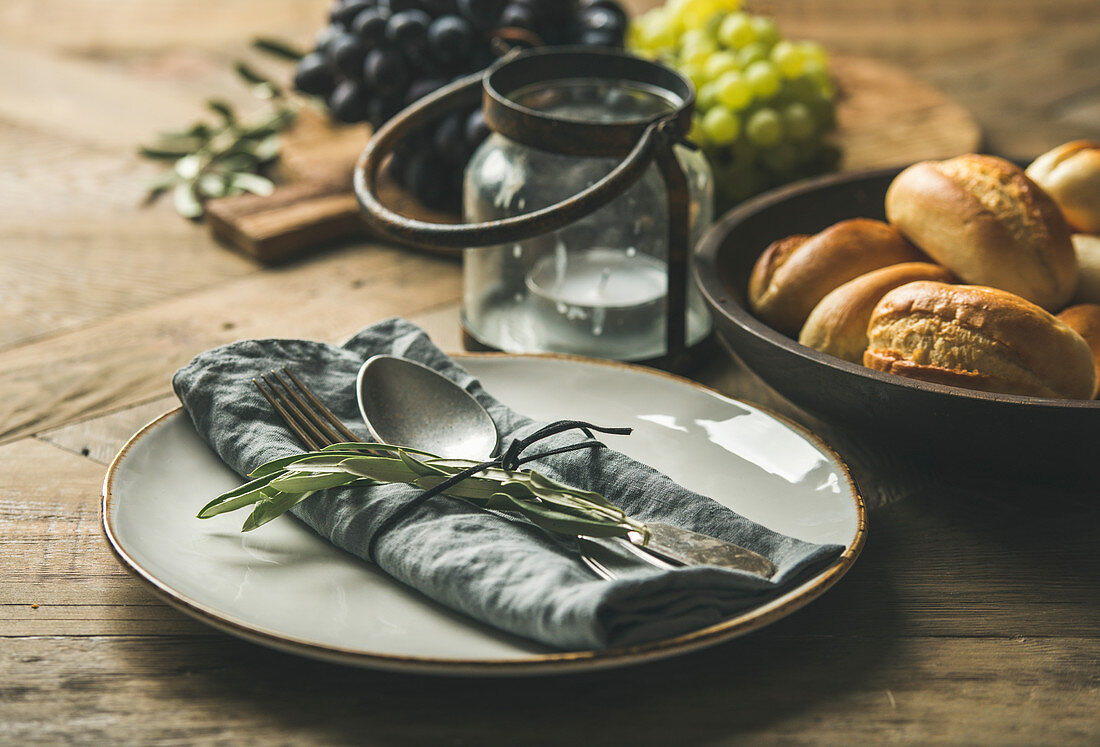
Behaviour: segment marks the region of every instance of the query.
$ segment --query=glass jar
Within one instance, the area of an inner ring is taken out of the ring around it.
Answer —
[[[563,352],[629,361],[653,360],[665,355],[668,263],[668,224],[667,189],[655,163],[627,190],[605,206],[564,228],[521,241],[464,250],[462,323],[467,334],[482,346],[512,352]],[[493,132],[467,163],[464,190],[464,221],[483,222],[514,216],[559,203],[607,175],[621,159],[570,155],[538,149]],[[648,120],[671,113],[679,105],[666,90],[616,79],[585,78],[547,81],[530,85],[509,94],[514,103],[546,117],[614,125]],[[675,154],[687,178],[689,205],[689,246],[693,246],[712,221],[713,188],[709,165],[701,152],[675,144]],[[711,321],[700,293],[692,284],[688,291],[686,343],[690,346],[708,337]]]
[[[519,352],[565,352],[629,361],[647,361],[675,370],[690,366],[689,348],[708,337],[711,325],[705,305],[689,276],[690,249],[712,220],[712,179],[703,154],[682,145],[691,126],[695,90],[686,78],[662,65],[609,49],[542,48],[509,53],[491,68],[448,85],[397,115],[373,134],[356,167],[354,185],[361,206],[376,229],[405,243],[464,248],[463,332],[468,347]],[[465,175],[464,224],[434,224],[391,211],[377,197],[378,173],[396,144],[450,111],[469,106],[479,99],[491,134],[470,159]]]

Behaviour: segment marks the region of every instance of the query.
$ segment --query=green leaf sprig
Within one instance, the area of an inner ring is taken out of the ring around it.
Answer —
[[[250,531],[276,518],[319,491],[332,487],[402,483],[427,490],[477,463],[442,458],[420,450],[373,443],[340,443],[322,449],[277,459],[260,466],[250,474],[251,481],[214,499],[199,511],[198,518],[204,519],[252,505],[252,512],[242,526],[242,532]],[[488,468],[444,491],[442,495],[463,499],[482,508],[519,513],[536,525],[551,532],[575,536],[626,537],[634,531],[649,537],[648,528],[597,493],[561,484],[532,470],[511,471],[498,468]]]
[[[259,113],[247,119],[240,117],[230,104],[220,99],[208,99],[206,106],[216,117],[215,122],[199,121],[181,130],[162,132],[156,143],[139,147],[138,153],[146,158],[173,162],[172,169],[157,176],[148,185],[147,202],[171,191],[175,208],[180,215],[194,220],[202,217],[206,199],[249,193],[268,195],[274,190],[274,184],[264,171],[278,157],[280,148],[279,134],[294,124],[300,104],[287,93],[283,87],[244,62],[235,64],[237,74],[266,105]],[[284,60],[300,59],[301,54],[284,42],[261,38],[253,41],[254,48]]]

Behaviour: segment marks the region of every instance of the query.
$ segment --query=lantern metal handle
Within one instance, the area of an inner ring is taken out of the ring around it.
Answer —
[[[508,55],[489,68],[453,82],[406,109],[383,125],[372,137],[358,160],[354,175],[354,188],[359,203],[374,225],[392,237],[409,243],[454,247],[475,247],[522,241],[531,237],[560,229],[581,219],[613,201],[640,178],[662,149],[667,149],[679,138],[673,114],[650,124],[624,159],[603,178],[569,198],[544,208],[512,217],[479,223],[455,224],[435,223],[408,218],[385,207],[376,196],[378,173],[385,159],[404,136],[445,113],[478,100],[485,79],[496,67],[514,57]]]

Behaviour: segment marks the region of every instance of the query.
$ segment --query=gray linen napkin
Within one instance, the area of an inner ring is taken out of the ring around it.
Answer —
[[[701,628],[763,601],[811,567],[834,559],[842,547],[810,544],[771,531],[744,518],[708,498],[682,488],[666,476],[609,448],[541,458],[527,465],[555,479],[604,494],[634,517],[676,524],[740,544],[769,558],[780,570],[771,582],[747,573],[709,567],[658,570],[644,564],[615,582],[598,581],[580,562],[569,542],[554,538],[526,522],[476,508],[460,500],[437,495],[424,503],[376,540],[376,560],[382,570],[438,602],[498,628],[562,649],[586,649],[635,644]],[[423,331],[403,319],[392,319],[370,326],[341,347],[301,340],[247,340],[203,352],[174,376],[174,387],[198,431],[231,467],[243,475],[265,462],[303,450],[250,381],[268,370],[286,365],[354,431],[365,436],[354,393],[355,375],[363,360],[382,352],[409,358],[434,368],[472,393],[496,421],[503,446],[541,426],[494,400],[478,381],[433,345]],[[294,509],[295,515],[338,547],[364,558],[373,531],[394,508],[418,493],[405,485],[333,489],[317,494]],[[575,432],[559,435],[530,447],[531,454],[584,437]]]

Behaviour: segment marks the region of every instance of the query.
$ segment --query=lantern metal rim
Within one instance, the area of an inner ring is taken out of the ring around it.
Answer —
[[[621,157],[630,152],[649,126],[659,122],[668,122],[675,132],[673,139],[683,139],[691,129],[696,93],[691,82],[681,74],[661,64],[613,49],[569,46],[530,49],[502,61],[490,69],[483,82],[483,109],[489,129],[514,141],[543,150],[578,156]],[[531,85],[587,78],[605,78],[654,90],[668,102],[670,110],[630,120],[609,122],[591,122],[560,116],[526,106],[512,97],[518,91]]]

